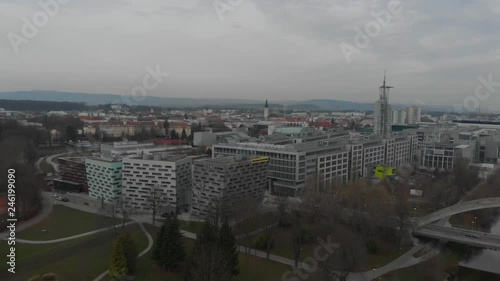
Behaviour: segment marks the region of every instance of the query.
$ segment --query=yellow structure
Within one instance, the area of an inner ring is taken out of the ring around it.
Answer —
[[[254,158],[250,160],[252,164],[262,163],[269,162],[269,158],[271,157],[257,157],[259,158]]]
[[[386,178],[387,177],[391,177],[396,175],[396,168],[392,167],[378,166],[376,166],[374,170],[374,176],[382,180]]]

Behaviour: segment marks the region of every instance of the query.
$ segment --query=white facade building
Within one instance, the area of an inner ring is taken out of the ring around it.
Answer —
[[[123,183],[124,197],[138,210],[144,212],[151,212],[153,203],[153,194],[157,202],[164,207],[162,212],[167,212],[174,213],[181,208],[184,208],[190,205],[191,197],[191,176],[192,158],[185,155],[170,155],[166,153],[156,153],[147,155],[127,157],[123,159]]]
[[[86,170],[89,195],[91,198],[102,199],[106,202],[111,203],[117,203],[121,197],[122,191],[122,162],[116,159],[100,158],[87,158],[85,161],[85,166]]]

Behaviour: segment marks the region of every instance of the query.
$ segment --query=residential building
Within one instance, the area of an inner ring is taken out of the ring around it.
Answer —
[[[191,173],[192,157],[182,154],[169,154],[164,152],[130,156],[123,158],[123,182],[124,198],[138,210],[142,212],[152,212],[153,203],[163,206],[162,211],[164,212],[175,213],[182,208],[187,208],[191,203]]]
[[[411,106],[406,109],[407,114],[407,118],[406,116],[407,124],[413,125],[411,124],[416,124],[421,121],[421,108],[419,107],[413,106]]]
[[[407,111],[405,110],[395,110],[393,111],[392,120],[392,124],[395,125],[403,125],[407,124]]]
[[[119,202],[122,192],[122,161],[112,158],[98,158],[92,157],[86,159],[85,162],[89,192],[89,196],[97,199],[101,199],[105,202],[111,203],[115,203]]]
[[[222,211],[223,215],[230,215],[235,206],[244,201],[252,199],[257,201],[261,201],[265,190],[267,186],[267,172],[269,157],[251,157],[235,156],[231,157],[226,157],[194,161],[193,166],[193,190],[192,214],[201,217],[207,217],[216,211]]]

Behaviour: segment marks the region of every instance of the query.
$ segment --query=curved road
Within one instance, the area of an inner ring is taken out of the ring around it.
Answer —
[[[418,228],[428,224],[451,216],[462,213],[475,210],[491,208],[500,208],[500,197],[494,197],[492,198],[485,198],[476,200],[461,202],[451,206],[442,209],[428,215],[420,219],[417,224]]]

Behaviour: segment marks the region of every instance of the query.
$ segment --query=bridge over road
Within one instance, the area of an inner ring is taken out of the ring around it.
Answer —
[[[422,236],[437,239],[450,241],[468,245],[473,246],[495,250],[500,250],[500,236],[483,232],[444,226],[430,224],[419,229],[413,232],[413,235],[418,236]]]

